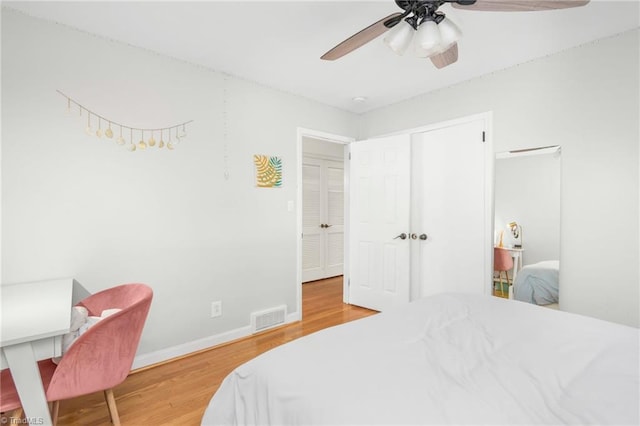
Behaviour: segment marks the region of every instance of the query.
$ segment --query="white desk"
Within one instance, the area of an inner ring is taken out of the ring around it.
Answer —
[[[520,248],[504,247],[502,248],[509,251],[511,256],[513,259],[513,264],[514,264],[512,272],[512,283],[514,283],[518,272],[522,267],[522,254],[524,249]],[[513,286],[509,286],[509,298],[513,300]]]
[[[52,423],[37,363],[38,359],[43,359],[60,354],[62,335],[69,332],[72,303],[73,279],[61,279],[46,281],[6,285],[0,286],[1,307],[0,346],[12,374],[25,415],[34,424],[52,425]],[[48,347],[50,350],[38,353],[35,347]]]
[[[512,282],[515,281],[516,276],[518,271],[522,268],[522,254],[524,249],[520,248],[502,247],[509,251],[513,259],[514,265],[512,275]]]

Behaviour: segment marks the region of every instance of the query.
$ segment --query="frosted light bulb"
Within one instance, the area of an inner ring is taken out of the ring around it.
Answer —
[[[443,48],[447,48],[457,41],[461,38],[462,34],[461,30],[459,28],[454,22],[447,18],[445,18],[438,25],[440,31],[441,39],[441,43]]]
[[[424,58],[429,57],[441,51],[442,47],[442,43],[440,31],[438,25],[433,21],[425,21],[419,26],[414,47],[414,52],[417,57],[422,57]]]
[[[388,34],[384,39],[384,41],[393,51],[399,55],[403,55],[409,46],[413,37],[415,31],[411,25],[403,20],[391,29]]]

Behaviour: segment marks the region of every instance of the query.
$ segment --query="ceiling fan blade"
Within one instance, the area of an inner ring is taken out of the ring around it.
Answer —
[[[433,64],[439,69],[443,68],[457,61],[458,59],[458,47],[457,43],[455,43],[445,51],[439,54],[434,55],[430,57]]]
[[[463,10],[488,11],[520,12],[529,11],[540,11],[549,10],[570,8],[583,6],[589,3],[589,0],[477,0],[473,5],[464,5],[457,3],[452,3],[452,7]]]
[[[321,59],[326,60],[335,60],[360,47],[384,33],[392,26],[398,23],[397,18],[403,15],[402,13],[394,13],[382,19],[360,31],[337,45],[322,56]],[[390,27],[385,26],[385,22],[389,21],[393,20]]]

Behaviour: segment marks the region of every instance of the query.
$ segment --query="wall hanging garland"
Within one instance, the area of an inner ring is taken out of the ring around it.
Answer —
[[[87,125],[85,131],[88,135],[100,138],[104,137],[108,139],[113,139],[115,135],[115,140],[118,145],[125,146],[130,151],[142,151],[152,147],[156,147],[160,149],[165,147],[169,150],[173,150],[179,143],[187,137],[186,125],[194,121],[191,120],[174,125],[158,128],[141,128],[129,126],[122,124],[98,114],[73,99],[59,90],[56,91],[67,99],[67,109],[70,114],[74,104],[79,109],[79,116],[83,116],[83,110],[87,115]],[[149,136],[145,142],[145,132]],[[159,140],[154,139],[157,134],[159,136]],[[138,133],[140,139],[136,142]],[[134,131],[136,134],[136,139],[134,139]],[[92,127],[97,123],[97,128]],[[103,123],[106,128],[103,130]]]

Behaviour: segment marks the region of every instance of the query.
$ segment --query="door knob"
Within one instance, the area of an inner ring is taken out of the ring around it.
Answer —
[[[406,233],[402,233],[397,236],[393,238],[395,239],[400,238],[400,239],[405,240],[407,238],[407,234]]]
[[[324,224],[323,224],[318,225],[322,228],[326,228],[327,226]]]
[[[410,236],[411,239],[416,240],[418,238],[417,234],[413,233]]]
[[[422,234],[419,236],[420,240],[427,240],[427,238],[428,238],[426,234],[422,233],[424,234]]]

